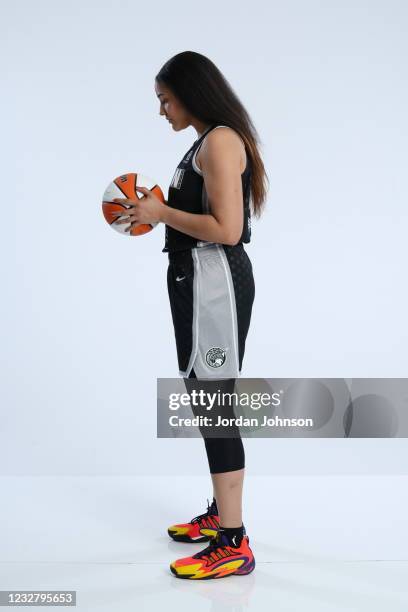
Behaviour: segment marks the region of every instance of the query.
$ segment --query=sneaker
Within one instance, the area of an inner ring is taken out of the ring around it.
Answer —
[[[199,543],[208,541],[217,534],[219,523],[218,509],[217,508],[214,497],[210,506],[208,498],[207,500],[207,511],[204,513],[193,518],[189,523],[177,524],[173,525],[168,528],[168,533],[171,538],[178,542]]]
[[[225,577],[231,575],[246,575],[252,572],[255,567],[255,558],[249,546],[249,539],[247,535],[243,536],[241,543],[239,547],[230,547],[228,538],[223,534],[217,531],[217,535],[211,539],[211,544],[198,553],[189,557],[179,559],[170,564],[170,568],[172,573],[179,578],[190,579],[213,579]]]

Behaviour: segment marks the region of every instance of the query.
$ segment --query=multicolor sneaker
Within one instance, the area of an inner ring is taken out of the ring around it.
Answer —
[[[211,539],[211,544],[197,554],[187,557],[179,559],[170,564],[170,568],[173,574],[179,578],[190,579],[213,579],[225,577],[231,575],[246,575],[252,572],[255,567],[255,558],[249,546],[249,539],[247,535],[243,536],[239,547],[230,546],[228,538],[219,531],[217,535]]]
[[[173,525],[168,528],[168,533],[171,538],[178,542],[199,543],[208,541],[217,534],[219,523],[218,511],[215,499],[213,497],[213,501],[210,506],[208,498],[207,500],[207,511],[204,513],[193,518],[189,523],[177,524]]]

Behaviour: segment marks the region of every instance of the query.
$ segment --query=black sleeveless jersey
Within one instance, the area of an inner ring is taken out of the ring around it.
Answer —
[[[228,126],[212,125],[196,140],[180,162],[176,169],[169,187],[167,205],[173,208],[180,209],[190,213],[209,214],[210,208],[202,173],[195,161],[195,157],[206,135],[213,129]],[[165,224],[165,245],[161,252],[174,252],[208,245],[214,243],[197,239]],[[249,243],[251,235],[250,191],[251,164],[247,153],[247,161],[245,169],[241,175],[242,183],[244,218],[242,233],[238,243]]]

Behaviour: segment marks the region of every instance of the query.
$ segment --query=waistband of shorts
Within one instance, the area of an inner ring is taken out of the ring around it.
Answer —
[[[210,244],[201,246],[195,246],[190,248],[177,251],[168,252],[168,259],[170,263],[180,263],[191,260],[193,250],[199,250],[203,254],[208,253],[212,253],[217,247],[217,246],[222,248],[226,251],[240,250],[244,250],[244,246],[242,242],[235,245],[230,245],[215,243]]]

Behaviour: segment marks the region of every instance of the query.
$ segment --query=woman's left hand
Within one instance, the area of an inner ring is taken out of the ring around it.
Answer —
[[[114,198],[112,202],[121,203],[131,208],[125,211],[119,211],[112,214],[118,218],[115,222],[116,224],[131,223],[129,227],[124,230],[129,233],[131,229],[141,224],[157,223],[161,221],[164,204],[161,201],[152,191],[144,187],[135,187],[136,191],[140,192],[145,196],[139,200],[135,200],[123,198]]]

